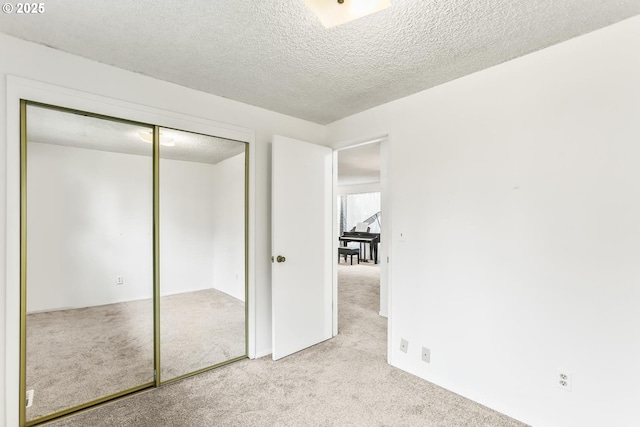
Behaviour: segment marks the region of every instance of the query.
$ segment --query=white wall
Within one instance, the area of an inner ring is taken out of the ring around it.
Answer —
[[[640,390],[640,181],[640,16],[604,29],[330,124],[329,139],[335,143],[389,133],[393,268],[391,272],[390,359],[394,365],[537,427],[640,426],[638,406]],[[573,374],[573,389],[569,392],[557,388],[555,379],[558,368]],[[420,347],[431,348],[431,364],[420,362]],[[409,341],[408,355],[398,350],[401,337]]]
[[[27,275],[28,279],[27,312],[91,306],[153,297],[152,262],[152,157],[108,152],[39,143],[29,142],[27,175],[28,189]],[[116,285],[117,276],[123,276],[124,285]]]
[[[219,250],[225,246],[235,247],[237,238],[219,233],[220,224],[233,216],[236,223],[244,224],[244,185],[234,197],[218,184],[218,179],[244,178],[244,163],[235,168],[225,168],[226,160],[215,165],[195,162],[171,160],[160,158],[160,279],[161,295],[166,295],[212,288],[221,288],[229,287],[237,293],[239,287],[244,294],[244,283],[219,285],[215,282],[225,276],[225,272],[231,268],[228,263],[222,262],[231,257],[235,263],[244,265],[244,252],[232,251],[230,255]],[[222,191],[230,197],[227,206],[217,203]],[[244,235],[244,229],[240,228],[240,235]],[[224,167],[222,173],[217,170]]]
[[[215,218],[213,232],[213,249],[214,253],[213,278],[214,287],[244,302],[245,284],[245,271],[244,256],[245,242],[243,237],[245,224],[243,215],[245,202],[244,197],[245,179],[244,175],[245,155],[239,154],[215,165],[212,190]]]
[[[126,71],[0,34],[0,49],[3,59],[0,64],[0,128],[7,131],[0,134],[0,223],[6,224],[7,207],[14,207],[18,200],[13,196],[7,204],[7,193],[16,194],[15,189],[6,187],[7,161],[7,135],[17,130],[17,122],[7,123],[7,98],[6,75],[12,75],[114,99],[114,103],[123,101],[191,116],[255,130],[254,152],[250,155],[256,159],[251,166],[255,172],[250,187],[255,198],[254,222],[250,223],[250,232],[255,238],[255,246],[249,256],[255,258],[255,295],[256,341],[250,344],[257,354],[269,354],[271,344],[270,221],[270,142],[274,133],[321,144],[326,140],[326,127],[309,122],[208,94]],[[15,374],[17,355],[15,349],[7,353],[6,327],[18,329],[17,320],[13,317],[6,324],[6,286],[16,287],[17,283],[5,283],[6,271],[6,245],[0,245],[0,277],[3,282],[0,287],[0,364],[7,367],[5,357],[8,353],[12,379]],[[4,389],[0,390],[0,414],[9,409],[11,420],[16,407],[17,385],[10,381],[7,395]],[[0,241],[7,242],[7,230],[0,226]],[[8,372],[0,369],[0,383],[4,384]],[[17,302],[11,301],[12,306]]]
[[[28,312],[92,306],[153,297],[152,267],[152,163],[149,157],[30,142],[28,146],[28,291]],[[244,153],[214,165],[210,164],[164,159],[160,159],[160,269],[161,295],[195,291],[213,287],[244,301]],[[119,275],[125,280],[121,286],[115,282]]]

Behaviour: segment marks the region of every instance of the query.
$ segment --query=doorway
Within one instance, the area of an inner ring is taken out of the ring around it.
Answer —
[[[34,425],[123,395],[176,380],[247,357],[247,190],[248,148],[245,142],[23,100],[20,104],[21,137],[20,282],[20,425]]]
[[[336,255],[336,273],[334,277],[334,305],[339,308],[334,313],[334,334],[338,333],[338,311],[341,304],[340,298],[353,298],[354,292],[363,309],[374,310],[377,315],[387,317],[387,281],[388,273],[386,236],[390,236],[385,226],[389,222],[385,219],[387,175],[386,153],[388,141],[387,136],[348,146],[335,151],[334,162],[336,172],[334,177],[335,201],[335,220],[334,235],[340,246]]]

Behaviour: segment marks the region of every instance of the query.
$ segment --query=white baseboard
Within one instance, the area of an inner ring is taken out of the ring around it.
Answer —
[[[256,351],[255,355],[254,356],[255,359],[264,357],[272,354],[272,349],[270,348],[268,349],[263,349],[259,351]]]

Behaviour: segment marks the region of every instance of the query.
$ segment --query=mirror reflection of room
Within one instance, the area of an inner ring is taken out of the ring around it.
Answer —
[[[159,279],[159,299],[154,299],[154,183],[153,126],[84,114],[33,104],[26,104],[26,273],[24,283],[26,298],[25,322],[26,422],[38,421],[130,392],[156,385],[156,372],[163,383],[246,356],[246,208],[246,143],[160,127],[159,138]]]
[[[151,132],[150,127],[86,116],[32,105],[27,105],[27,187],[26,386],[28,397],[26,419],[31,420],[152,382],[154,378],[153,338],[152,217],[152,147],[138,138],[138,132]]]
[[[180,131],[160,128],[160,204],[161,380],[165,381],[246,355],[245,323],[245,143]]]

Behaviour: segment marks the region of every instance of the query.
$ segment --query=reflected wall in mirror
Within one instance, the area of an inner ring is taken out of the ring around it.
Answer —
[[[161,382],[172,380],[246,355],[245,216],[245,143],[187,132],[160,128],[160,296],[160,310]]]
[[[26,222],[26,315],[26,353],[25,357],[27,404],[25,420],[30,421],[154,382],[153,273],[152,266],[153,246],[152,235],[153,195],[152,145],[142,140],[139,134],[151,132],[152,127],[82,115],[27,103],[26,153],[26,189],[27,199]]]

